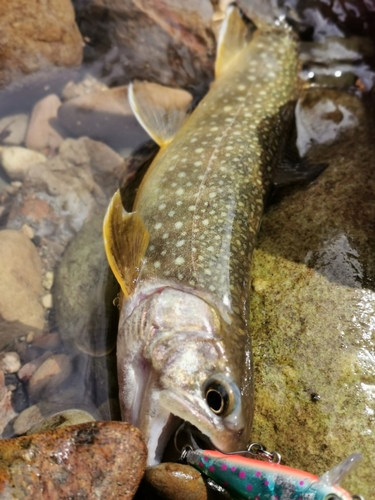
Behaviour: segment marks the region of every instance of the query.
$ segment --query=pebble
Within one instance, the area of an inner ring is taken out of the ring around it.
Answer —
[[[13,424],[13,430],[15,435],[20,435],[24,434],[34,425],[43,420],[43,416],[38,406],[36,405],[32,405],[27,408],[20,413],[15,420]]]
[[[20,358],[17,352],[6,352],[1,355],[0,360],[0,370],[1,370],[5,373],[14,373],[18,372],[21,367],[21,363]]]
[[[18,338],[32,331],[40,333],[44,326],[44,311],[40,302],[42,292],[41,275],[42,266],[40,257],[34,245],[23,232],[11,230],[1,230],[0,235],[0,262],[2,262],[2,268],[0,280],[0,317],[8,322],[17,322],[13,327],[9,324],[0,329],[0,349],[12,341],[12,337]]]
[[[33,341],[35,334],[34,336],[34,332],[29,332],[26,337],[26,341],[27,343],[31,343]]]
[[[39,151],[55,151],[60,145],[65,135],[58,123],[57,116],[58,109],[62,103],[56,94],[50,94],[39,101],[35,105],[32,112],[26,136],[26,146],[31,149]]]
[[[20,231],[23,232],[31,241],[35,236],[35,234],[33,230],[29,225],[25,224],[21,227]]]
[[[36,151],[18,146],[10,146],[1,148],[1,164],[7,174],[11,180],[16,181],[24,180],[31,166],[37,164],[44,163],[47,159],[45,155]]]
[[[38,337],[33,341],[32,345],[35,347],[39,348],[52,350],[57,348],[61,343],[61,339],[59,334],[56,332],[52,332],[45,335]]]
[[[109,89],[104,83],[96,79],[93,75],[87,74],[83,80],[79,82],[69,81],[65,86],[62,92],[62,97],[64,101],[90,94]]]
[[[77,409],[71,409],[60,412],[54,414],[40,422],[34,425],[28,430],[26,434],[28,435],[49,430],[54,430],[58,428],[66,427],[72,425],[82,424],[82,423],[95,421],[95,418],[89,413],[83,410]]]
[[[52,287],[54,279],[54,273],[51,271],[47,271],[44,277],[42,282],[43,286],[46,290],[50,290]]]
[[[42,304],[45,309],[51,309],[53,305],[53,298],[51,293],[47,294],[42,297]]]
[[[119,146],[123,147],[130,146],[144,141],[148,139],[148,135],[139,124],[130,107],[127,96],[128,90],[127,86],[123,86],[115,88],[93,93],[86,96],[77,97],[62,104],[58,111],[58,118],[62,125],[72,134],[77,137],[86,136],[96,140],[101,141],[115,148]]]
[[[29,381],[29,386],[28,388],[30,397],[35,401],[39,400],[41,396],[45,397],[59,386],[69,377],[72,372],[72,363],[69,357],[64,354],[55,354],[50,357],[40,365],[31,377]]]
[[[47,350],[46,352],[42,354],[42,355],[23,365],[18,372],[18,377],[21,381],[26,382],[28,381],[35,372],[42,364],[45,361],[53,354]]]
[[[0,441],[0,487],[3,498],[9,500],[25,498],[43,499],[83,498],[82,491],[86,499],[129,500],[133,498],[145,469],[147,453],[146,447],[138,430],[129,424],[120,422],[91,422]]]
[[[5,382],[5,377],[4,373],[0,369],[0,434],[3,432],[5,428],[12,419],[17,415],[14,410],[11,402],[12,398],[12,392],[6,387]]]
[[[0,119],[0,133],[3,137],[1,142],[6,145],[21,145],[24,141],[26,136],[26,132],[29,119],[28,114],[18,114],[9,116]]]
[[[146,469],[144,478],[147,482],[164,500],[208,500],[208,490],[203,480],[201,473],[189,465],[166,462]]]

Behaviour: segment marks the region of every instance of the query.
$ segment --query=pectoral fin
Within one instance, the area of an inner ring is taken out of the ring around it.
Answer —
[[[160,146],[164,146],[170,142],[184,121],[187,115],[187,111],[192,101],[192,95],[184,90],[165,87],[154,83],[134,81],[129,87],[129,102],[133,111],[139,122],[156,143]]]
[[[129,297],[134,290],[136,277],[137,278],[142,259],[144,257],[149,241],[149,235],[139,214],[135,212],[129,213],[124,210],[121,201],[120,191],[118,190],[114,195],[108,208],[104,221],[103,227],[104,243],[107,259],[114,275],[118,281],[124,294],[125,298]]]
[[[252,33],[247,23],[243,20],[239,8],[233,5],[227,9],[225,18],[221,27],[219,35],[215,68],[215,75],[217,77],[224,73],[228,67],[236,57],[244,48],[248,44],[252,37]]]

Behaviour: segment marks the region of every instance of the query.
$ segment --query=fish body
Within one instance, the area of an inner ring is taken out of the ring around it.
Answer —
[[[268,500],[352,500],[352,496],[337,484],[332,484],[330,472],[320,478],[307,472],[278,464],[243,457],[239,455],[226,455],[216,451],[191,450],[187,452],[186,461],[227,490],[235,499]],[[334,482],[341,479],[362,456],[358,454],[353,454],[331,471],[340,471],[333,474]]]
[[[124,213],[118,193],[113,199],[104,224],[105,245],[109,262],[122,287],[125,299],[121,311],[117,349],[120,396],[123,417],[141,429],[149,448],[149,464],[157,463],[177,417],[193,424],[219,448],[228,451],[239,449],[248,443],[253,413],[253,390],[250,333],[248,327],[251,257],[264,206],[292,117],[290,105],[296,99],[298,88],[298,60],[295,40],[290,31],[282,29],[258,30],[249,42],[244,37],[233,43],[233,34],[242,33],[235,23],[243,22],[232,8],[218,51],[217,76],[208,93],[174,136],[159,141],[161,148],[141,184],[131,214]],[[131,94],[135,112],[143,103]],[[139,112],[143,123],[149,119]],[[226,42],[231,37],[231,51]]]

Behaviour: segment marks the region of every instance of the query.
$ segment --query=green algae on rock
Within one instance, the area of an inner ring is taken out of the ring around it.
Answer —
[[[329,131],[336,130],[338,138],[322,144],[330,135],[319,134],[321,143],[309,148],[308,157],[313,163],[328,163],[329,167],[312,185],[290,192],[288,197],[279,197],[264,218],[252,267],[252,286],[251,321],[255,374],[255,417],[252,438],[281,453],[286,464],[320,474],[356,450],[363,453],[365,459],[343,485],[347,490],[374,499],[373,463],[375,459],[374,417],[375,411],[375,352],[374,348],[375,276],[375,145],[372,120],[361,101],[355,97],[334,90],[307,92],[300,108],[300,121],[313,119],[312,126]]]

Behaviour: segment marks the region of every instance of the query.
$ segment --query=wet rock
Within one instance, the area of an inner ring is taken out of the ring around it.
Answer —
[[[28,387],[29,395],[34,401],[38,401],[41,397],[45,398],[50,393],[59,387],[70,375],[73,369],[71,360],[66,354],[55,354],[50,357],[41,364],[30,378]]]
[[[64,101],[76,98],[103,91],[104,90],[108,90],[108,88],[104,83],[97,79],[91,74],[87,74],[80,82],[70,81],[67,83],[62,91],[62,97]]]
[[[13,409],[11,400],[12,398],[12,392],[6,387],[5,382],[5,378],[4,373],[0,370],[0,435],[4,429],[7,425],[17,414]]]
[[[73,409],[60,412],[55,414],[45,419],[41,422],[29,428],[26,434],[28,435],[49,430],[49,431],[74,425],[95,421],[95,418],[90,414],[82,410]]]
[[[28,394],[26,388],[22,382],[18,381],[16,384],[14,389],[12,389],[12,395],[11,400],[13,409],[16,413],[20,413],[29,407],[29,401]]]
[[[0,85],[3,86],[11,81],[21,73],[32,73],[42,68],[46,68],[54,65],[59,66],[72,66],[81,64],[82,54],[82,39],[74,20],[74,12],[70,0],[55,0],[47,4],[41,4],[36,1],[13,0],[10,2],[2,3],[0,7],[0,30],[2,34],[2,51],[0,61]]]
[[[190,466],[176,463],[163,463],[146,469],[144,478],[161,497],[167,500],[207,500],[209,496],[208,490],[200,472]]]
[[[128,91],[128,86],[115,88],[101,91],[84,96],[69,100],[61,106],[58,113],[59,119],[63,126],[72,134],[77,137],[86,136],[96,140],[104,142],[114,147],[131,147],[148,139],[148,135],[140,125],[133,114],[129,104],[127,95]]]
[[[22,323],[28,329],[40,334],[44,324],[44,312],[40,302],[42,290],[41,279],[41,260],[33,243],[21,232],[10,230],[2,230],[0,234],[0,262],[2,262],[2,270],[0,280],[0,315],[5,321]],[[0,348],[4,347],[14,339],[23,334],[24,330],[17,335],[17,327],[10,337],[11,327],[9,326],[6,333],[2,331],[0,335]]]
[[[46,161],[46,157],[41,153],[28,149],[16,146],[4,147],[1,151],[1,165],[11,180],[24,180],[29,170],[32,165],[38,165]]]
[[[100,356],[111,351],[115,345],[117,332],[118,311],[113,302],[119,291],[117,282],[109,268],[106,258],[102,238],[102,228],[104,212],[89,220],[69,245],[57,270],[54,288],[54,301],[58,330],[64,342],[75,345],[79,350],[92,355]]]
[[[167,85],[203,90],[212,78],[215,49],[215,41],[211,26],[213,8],[209,0],[189,2],[174,2],[168,1],[156,2],[120,2],[116,0],[105,1],[101,0],[91,0],[87,2],[75,2],[78,23],[82,34],[90,40],[90,44],[85,47],[86,60],[95,60],[99,71],[108,86],[123,85],[135,79],[154,81]]]
[[[52,271],[48,271],[45,275],[42,282],[43,286],[46,290],[51,290],[53,283],[54,278],[54,274]]]
[[[328,163],[328,168],[315,182],[304,188],[289,190],[288,196],[279,196],[263,220],[252,268],[253,295],[251,305],[251,326],[255,373],[255,408],[252,441],[260,440],[270,449],[281,453],[286,464],[319,475],[355,451],[362,451],[364,459],[359,468],[342,483],[349,491],[371,498],[373,494],[373,463],[375,459],[374,415],[375,409],[373,389],[375,383],[374,340],[375,283],[374,241],[375,185],[373,122],[365,112],[365,107],[356,97],[332,91],[320,92],[305,98],[306,114],[310,108],[313,121],[315,105],[321,109],[321,127],[325,125],[329,135],[332,126],[349,113],[353,114],[356,126],[342,130],[338,139],[310,148],[308,159],[315,164]],[[321,108],[325,101],[327,113]]]
[[[112,422],[91,422],[13,439],[0,441],[0,452],[2,459],[0,463],[1,471],[0,491],[3,498],[15,499],[30,498],[78,498],[84,492],[86,498],[125,499],[132,499],[145,469],[147,451],[138,430],[126,423]]]
[[[21,381],[23,382],[27,382],[32,376],[39,367],[40,366],[50,357],[51,357],[52,353],[48,351],[47,351],[40,356],[28,362],[22,366],[18,372],[18,376]]]
[[[43,416],[38,406],[36,405],[32,405],[27,408],[21,412],[15,420],[13,424],[14,435],[20,435],[24,434],[34,425],[39,422],[43,420]]]
[[[0,370],[2,370],[5,374],[18,372],[21,367],[20,357],[19,356],[17,352],[6,352],[0,355]]]
[[[39,337],[32,340],[32,346],[43,349],[48,349],[53,350],[57,348],[61,343],[61,339],[58,333],[56,332],[52,332],[45,335]]]
[[[0,143],[7,145],[21,145],[24,141],[26,136],[26,132],[29,119],[28,114],[17,114],[15,115],[7,116],[1,119],[0,120]]]
[[[59,125],[57,118],[57,113],[62,101],[54,94],[50,94],[35,104],[31,114],[26,136],[26,147],[34,150],[47,152],[57,150],[63,140],[64,132]]]

